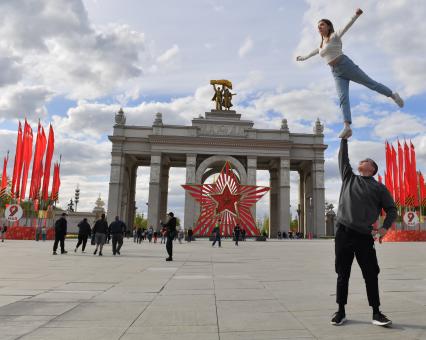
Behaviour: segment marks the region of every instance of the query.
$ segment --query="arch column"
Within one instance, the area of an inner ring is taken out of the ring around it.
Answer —
[[[169,176],[170,166],[168,161],[164,159],[163,158],[163,163],[161,167],[160,188],[160,200],[159,217],[159,221],[161,221],[164,223],[167,221],[167,212],[168,192]],[[160,227],[160,222],[155,226],[154,225],[155,230],[159,231]]]
[[[248,156],[247,159],[247,185],[251,185],[255,187],[257,179],[256,177],[257,173],[256,174],[257,168],[257,156]],[[255,221],[256,221],[256,206],[254,203],[250,209],[250,210]]]
[[[129,179],[129,184],[128,199],[127,197],[128,204],[126,217],[122,217],[127,226],[128,230],[132,230],[135,216],[136,208],[135,196],[136,192],[137,167],[136,165],[132,165],[128,167]]]
[[[113,145],[113,149],[111,163],[110,181],[109,185],[108,204],[108,215],[107,217],[108,221],[112,221],[116,215],[117,216],[124,217],[123,212],[123,206],[125,202],[123,200],[123,193],[127,193],[128,189],[128,183],[125,179],[126,166],[126,162],[125,155],[120,151],[114,149],[121,147],[117,145]]]
[[[194,228],[195,226],[195,219],[196,203],[195,199],[191,196],[187,190],[185,190],[185,208],[184,223],[185,229]],[[187,154],[186,159],[186,184],[196,184],[196,154]]]
[[[269,235],[270,238],[277,238],[277,233],[279,229],[279,218],[278,214],[279,206],[279,193],[278,188],[279,184],[278,169],[274,167],[269,170],[270,174],[270,206]]]
[[[148,206],[148,227],[152,226],[156,229],[159,224],[160,202],[160,183],[162,163],[162,158],[161,154],[151,154],[150,173],[149,191]]]
[[[279,178],[279,231],[288,233],[290,226],[290,161],[288,158],[280,157]]]
[[[314,160],[312,163],[312,201],[313,209],[312,213],[313,223],[313,232],[315,237],[325,236],[325,198],[324,175],[324,160]]]

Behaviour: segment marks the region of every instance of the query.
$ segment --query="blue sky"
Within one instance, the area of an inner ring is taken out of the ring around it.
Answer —
[[[0,3],[4,19],[0,24],[0,66],[3,71],[0,75],[0,155],[14,149],[17,121],[27,116],[34,126],[40,117],[45,126],[53,122],[57,137],[57,155],[63,153],[61,204],[65,205],[72,196],[77,182],[81,189],[81,209],[91,209],[99,193],[107,200],[111,146],[106,138],[112,131],[114,114],[122,105],[129,124],[151,125],[156,112],[161,111],[165,124],[190,124],[191,119],[212,108],[210,79],[226,78],[232,81],[236,90],[235,106],[245,119],[253,119],[257,128],[279,128],[282,118],[287,118],[291,132],[311,132],[317,116],[325,125],[325,141],[329,146],[326,155],[326,198],[336,204],[340,183],[337,174],[336,154],[339,140],[337,136],[342,120],[332,77],[328,67],[318,55],[302,63],[295,62],[295,56],[306,54],[320,44],[316,24],[320,18],[330,18],[337,28],[345,24],[360,5],[364,13],[343,37],[344,52],[368,74],[401,94],[407,103],[401,110],[390,100],[356,84],[350,85],[354,135],[350,143],[350,155],[353,163],[367,156],[377,159],[380,168],[384,166],[384,140],[412,139],[416,147],[419,169],[426,170],[425,109],[426,105],[426,40],[426,7],[421,0],[363,1],[254,1],[167,0],[159,2],[128,0],[37,0],[31,1],[17,0]],[[143,209],[147,196],[148,173],[146,167],[139,170],[136,204]],[[173,184],[170,188],[169,208],[182,215],[182,188]],[[183,183],[185,175],[183,169],[173,169],[173,183]],[[258,218],[267,213],[268,198],[258,203]],[[292,205],[296,206],[297,178],[292,175]],[[267,173],[258,172],[259,185],[268,185]]]

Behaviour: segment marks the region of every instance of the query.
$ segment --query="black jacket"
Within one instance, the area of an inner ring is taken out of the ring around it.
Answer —
[[[81,236],[90,236],[91,234],[91,228],[88,222],[83,220],[78,224],[79,232],[78,234]]]
[[[125,223],[119,220],[117,221],[115,221],[110,224],[109,229],[111,234],[122,234],[126,231],[126,227]]]
[[[165,225],[165,226],[167,229],[167,234],[168,236],[173,238],[176,234],[176,227],[177,221],[175,217],[172,217]]]
[[[65,217],[60,217],[55,223],[55,231],[56,235],[61,235],[65,236],[67,232],[67,219],[66,221]]]
[[[101,220],[97,220],[95,224],[93,229],[93,233],[102,233],[106,235],[108,234],[108,225],[106,220],[104,219],[99,219]]]
[[[362,176],[354,174],[350,165],[348,154],[348,145],[346,139],[342,139],[339,154],[339,168],[342,179],[342,186],[340,194],[337,218],[337,222],[351,229],[363,234],[371,234],[372,226],[376,221],[382,208],[386,213],[386,217],[383,224],[383,228],[389,229],[397,216],[397,211],[394,200],[385,186],[377,181],[372,177]]]

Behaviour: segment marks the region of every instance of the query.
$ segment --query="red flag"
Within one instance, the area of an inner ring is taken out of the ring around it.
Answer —
[[[38,175],[40,164],[40,159],[44,153],[44,150],[42,149],[41,132],[41,125],[39,121],[38,126],[36,140],[34,155],[33,165],[31,177],[31,184],[30,189],[29,198],[35,199],[36,197],[36,191]]]
[[[386,165],[385,180],[385,184],[391,194],[393,195],[394,187],[393,189],[392,172],[392,156],[390,147],[387,141],[386,142],[386,147],[385,145],[386,153]]]
[[[414,206],[418,206],[418,180],[416,166],[416,157],[415,150],[414,146],[410,140],[410,153],[411,167],[410,178],[411,180],[410,184],[411,194],[413,198],[413,204]]]
[[[403,151],[399,141],[398,139],[398,172],[399,192],[400,204],[405,206],[405,190],[403,170],[404,170],[404,166]]]
[[[400,206],[399,183],[399,177],[397,159],[396,151],[392,144],[391,150],[392,162],[393,183],[394,189],[393,195],[394,199],[398,206],[399,204]]]
[[[409,177],[411,173],[410,152],[407,144],[404,140],[404,162],[405,164],[404,169],[404,173],[405,193],[405,203],[408,207],[413,205],[411,193],[412,193],[411,184],[410,186],[411,182]]]
[[[47,141],[46,136],[44,130],[44,129],[42,126],[41,139],[43,153],[39,161],[39,168],[37,180],[36,184],[36,197],[39,198],[40,191],[41,187],[41,182],[43,175],[43,159],[44,153],[46,150]]]
[[[4,158],[4,164],[3,168],[1,184],[0,191],[0,197],[2,197],[5,195],[7,187],[7,165],[9,156],[9,152],[7,155],[8,156]]]
[[[26,121],[26,125],[24,129],[24,144],[23,151],[24,149],[23,156],[23,171],[22,178],[21,191],[19,196],[22,200],[25,199],[26,190],[26,186],[27,182],[29,169],[32,157],[33,132],[32,131],[31,127]]]
[[[423,175],[420,171],[419,173],[419,177],[420,195],[420,202],[421,206],[425,207],[426,205],[426,188]]]
[[[15,192],[17,197],[19,194],[20,179],[21,175],[22,167],[22,156],[23,138],[21,122],[19,120],[19,124],[17,138],[15,155],[12,181],[11,194],[12,197],[15,197]]]
[[[52,185],[51,198],[52,201],[56,201],[58,200],[58,196],[60,184],[60,166],[57,162],[54,166],[53,183]]]
[[[54,148],[54,133],[52,125],[50,125],[49,134],[48,144],[46,153],[46,157],[44,171],[43,183],[42,192],[42,199],[47,201],[48,197],[48,192],[50,177],[51,161],[53,156]]]

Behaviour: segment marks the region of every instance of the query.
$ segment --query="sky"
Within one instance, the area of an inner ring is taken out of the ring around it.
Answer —
[[[318,117],[325,126],[326,162],[326,200],[336,205],[340,187],[337,165],[338,137],[342,121],[333,79],[329,67],[318,55],[303,62],[296,62],[296,56],[306,54],[318,46],[320,41],[316,26],[319,19],[328,17],[336,28],[342,27],[360,6],[364,13],[342,38],[344,52],[372,78],[399,92],[406,102],[401,110],[391,100],[353,82],[350,89],[354,134],[349,143],[350,158],[353,165],[367,156],[376,160],[383,175],[385,141],[412,140],[416,148],[418,169],[426,172],[426,56],[426,7],[422,0],[393,0],[341,1],[309,0],[305,1],[251,0],[220,1],[202,0],[163,1],[131,0],[0,0],[0,10],[3,14],[0,28],[0,157],[11,151],[9,174],[12,170],[18,120],[28,119],[35,131],[39,118],[46,129],[52,122],[56,135],[55,161],[62,154],[60,204],[63,208],[73,196],[76,185],[80,187],[79,210],[91,211],[99,194],[107,203],[111,146],[107,136],[112,134],[115,113],[122,106],[129,124],[151,126],[156,112],[162,112],[164,124],[190,125],[191,119],[213,108],[210,79],[230,79],[233,83],[235,92],[234,105],[243,118],[253,120],[256,128],[280,128],[282,118],[287,118],[290,131],[310,133]],[[168,208],[183,216],[183,189],[179,186],[185,182],[185,169],[171,169]],[[138,212],[145,212],[148,194],[149,168],[138,169],[137,200]],[[291,202],[293,211],[297,204],[297,175],[292,173]],[[257,218],[268,214],[268,196],[257,204]],[[269,174],[258,170],[258,185],[268,185]]]

